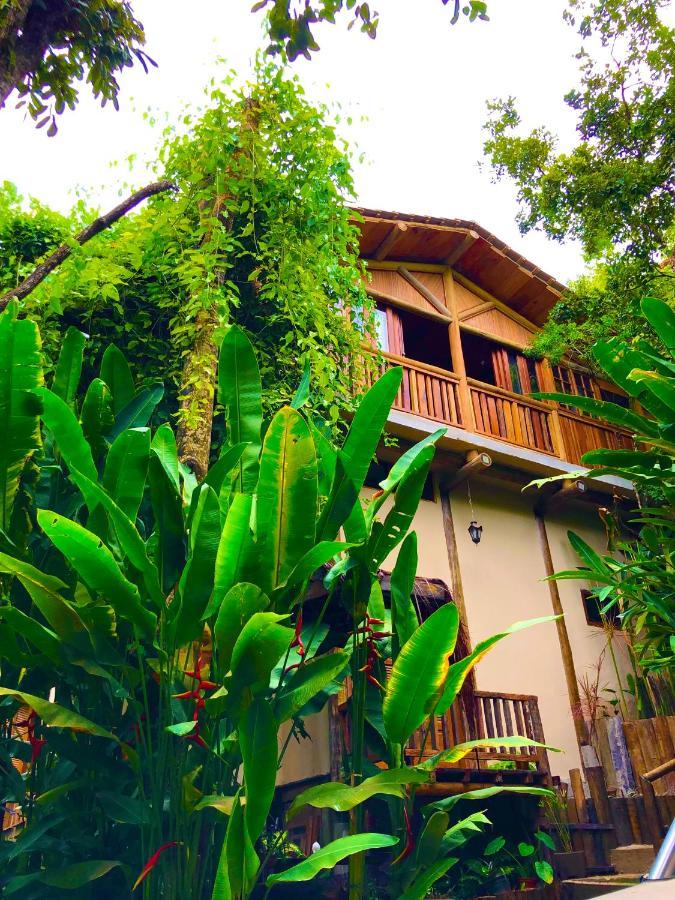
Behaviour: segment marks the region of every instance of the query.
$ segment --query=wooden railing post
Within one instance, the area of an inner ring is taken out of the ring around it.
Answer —
[[[551,409],[550,424],[551,434],[556,455],[561,459],[565,459],[565,446],[562,431],[562,427],[558,410],[558,404],[549,400]],[[542,359],[541,364],[540,371],[543,371],[545,384],[541,386],[546,392],[554,392],[556,388],[551,365],[548,359]]]
[[[462,424],[467,431],[475,431],[475,427],[470,390],[468,383],[462,346],[460,324],[454,281],[451,270],[447,269],[443,274],[444,291],[451,318],[451,322],[449,326],[449,340],[453,370],[459,378],[459,399],[462,418]]]

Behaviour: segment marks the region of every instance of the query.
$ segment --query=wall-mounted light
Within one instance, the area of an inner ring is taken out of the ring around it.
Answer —
[[[482,536],[483,526],[478,524],[475,520],[472,520],[468,528],[468,531],[472,540],[475,545],[479,544]]]

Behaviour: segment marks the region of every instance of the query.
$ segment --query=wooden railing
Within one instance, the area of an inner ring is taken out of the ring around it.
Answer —
[[[474,706],[473,715],[468,715],[465,706],[455,703],[444,716],[436,716],[425,738],[425,729],[420,729],[414,734],[405,751],[406,759],[411,763],[432,757],[442,750],[449,749],[465,741],[517,735],[529,738],[544,744],[544,736],[536,696],[500,693],[475,690],[473,694]],[[516,768],[546,774],[549,770],[546,751],[535,747],[511,748],[503,746],[493,749],[476,749],[460,761],[441,763],[438,768],[488,769],[491,761],[503,760],[514,761]]]
[[[403,377],[401,387],[394,403],[394,408],[413,413],[446,424],[463,425],[459,399],[459,377],[436,367],[391,354],[384,354],[385,358],[393,364],[403,366]]]
[[[632,449],[633,441],[629,432],[618,430],[614,427],[588,417],[579,415],[561,408],[558,413],[560,422],[563,446],[562,451],[563,458],[575,464],[581,464],[582,456],[587,452],[597,449]]]
[[[551,425],[552,410],[546,404],[519,396],[510,392],[469,379],[469,386],[476,429],[478,432],[500,438],[514,444],[554,455],[558,455],[554,442]]]

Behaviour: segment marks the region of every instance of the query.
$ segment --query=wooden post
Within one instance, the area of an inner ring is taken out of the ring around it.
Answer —
[[[446,300],[452,321],[449,326],[449,339],[453,371],[459,378],[459,397],[462,421],[463,427],[468,431],[475,431],[475,428],[470,391],[468,384],[462,346],[460,324],[454,282],[451,270],[447,269],[443,275],[443,281]]]
[[[591,796],[599,823],[605,825],[613,825],[610,807],[603,770],[601,766],[585,766],[585,773]],[[612,847],[617,845],[616,836],[614,831],[603,833],[603,842]],[[606,840],[604,836],[606,833]]]
[[[439,489],[444,530],[448,560],[451,576],[452,597],[460,615],[460,619],[465,627],[469,646],[467,650],[471,651],[471,646],[467,613],[463,589],[451,503],[450,493],[448,488],[439,484]]]
[[[581,773],[579,769],[572,769],[569,773],[572,792],[578,820],[580,824],[587,824],[589,820]],[[586,857],[586,863],[589,868],[597,864],[592,835],[587,832],[582,832],[581,838],[584,852]]]
[[[570,707],[578,745],[581,753],[581,747],[587,743],[586,731],[583,719],[581,702],[571,645],[566,625],[557,582],[549,579],[548,584],[552,608],[554,613],[558,617],[556,624]],[[552,559],[543,512],[535,510],[535,516],[546,575],[551,576],[555,572]]]
[[[655,852],[658,853],[662,841],[661,822],[653,785],[643,776],[641,780],[642,794],[644,802],[645,815],[649,834],[648,835],[650,841],[653,845]]]
[[[562,426],[557,403],[549,401],[551,409],[551,415],[550,420],[552,437],[555,451],[557,456],[562,459],[566,459],[565,447],[562,430]],[[544,374],[544,383],[543,387],[545,391],[554,392],[556,388],[550,363],[548,359],[542,359],[540,371]]]

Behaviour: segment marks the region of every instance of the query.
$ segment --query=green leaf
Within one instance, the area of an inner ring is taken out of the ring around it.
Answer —
[[[100,374],[101,379],[107,384],[112,394],[114,415],[116,416],[134,399],[135,389],[132,373],[128,363],[123,353],[115,345],[110,344],[104,352],[101,363]]]
[[[443,715],[454,702],[468,674],[493,646],[504,638],[523,629],[544,623],[549,623],[555,621],[557,617],[553,616],[545,616],[515,623],[503,632],[488,638],[478,644],[470,655],[458,661],[450,666],[442,697],[436,709],[436,715]]]
[[[194,808],[195,813],[196,812],[206,808],[214,808],[225,815],[230,817],[234,804],[235,798],[231,796],[217,795],[204,795],[197,803]]]
[[[486,856],[491,856],[496,854],[504,847],[506,843],[506,839],[502,836],[498,836],[488,843],[488,845],[484,848],[483,853]]]
[[[550,835],[542,831],[539,830],[535,832],[535,836],[539,842],[545,846],[554,853],[557,849],[555,842]]]
[[[109,549],[93,534],[78,524],[48,510],[37,510],[38,523],[49,539],[62,553],[87,586],[92,590],[101,594],[120,616],[131,622],[144,634],[149,637],[155,632],[156,615],[144,608],[137,588],[125,578]]]
[[[331,869],[339,862],[347,857],[373,849],[378,849],[395,846],[397,839],[389,835],[374,833],[364,833],[340,838],[323,847],[295,866],[280,873],[268,876],[266,883],[268,887],[278,883],[309,881],[324,869]]]
[[[176,493],[180,494],[181,489],[180,484],[180,465],[178,457],[176,438],[172,429],[168,423],[163,423],[156,431],[152,439],[151,446],[151,451],[158,459],[167,475],[175,488]]]
[[[183,737],[193,732],[196,726],[196,721],[191,720],[189,721],[181,722],[166,726],[165,730],[180,737]]]
[[[244,626],[233,648],[231,662],[232,677],[235,694],[245,688],[254,694],[268,688],[272,670],[288,648],[294,633],[292,629],[283,626],[278,623],[287,617],[270,612],[259,612],[253,614]]]
[[[506,736],[493,738],[483,738],[458,744],[449,749],[441,751],[430,758],[422,762],[419,767],[428,770],[434,770],[441,763],[451,764],[461,760],[474,749],[509,747],[518,748],[526,746],[542,748],[556,752],[560,752],[554,748],[536,741],[527,737],[517,736]]]
[[[338,541],[321,541],[313,546],[299,561],[290,574],[283,585],[278,588],[277,592],[283,591],[301,585],[315,573],[322,566],[341,552],[348,550],[354,545]]]
[[[28,693],[5,687],[0,687],[0,696],[12,697],[20,703],[33,709],[45,725],[56,728],[62,728],[85,733],[119,742],[115,735],[73,711],[57,704]]]
[[[429,869],[420,874],[413,883],[401,896],[398,900],[424,900],[435,883],[446,874],[448,870],[458,862],[458,858],[450,857],[436,861]]]
[[[90,860],[69,865],[59,869],[51,869],[43,870],[39,875],[39,881],[49,886],[66,890],[72,890],[81,888],[93,881],[102,877],[115,868],[124,865],[118,860]]]
[[[521,857],[526,858],[532,855],[535,851],[535,847],[531,844],[524,842],[520,842],[518,845],[518,852]]]
[[[539,878],[547,884],[552,884],[554,880],[554,872],[552,866],[546,860],[536,860],[534,863],[534,868]]]
[[[93,458],[91,449],[85,438],[82,428],[74,413],[62,399],[46,389],[42,388],[37,392],[43,403],[42,418],[45,424],[52,434],[62,457],[69,469],[77,469],[93,481],[97,481],[98,473]]]
[[[531,395],[535,398],[554,401],[571,406],[631,431],[649,436],[658,437],[658,427],[654,422],[617,404],[588,397],[549,392],[538,392]]]
[[[13,633],[5,636],[5,644],[2,648],[2,655],[10,659],[17,659],[17,665],[20,661],[17,657],[18,646],[16,642],[16,636],[19,635],[31,644],[41,653],[56,663],[61,663],[63,658],[61,643],[55,632],[47,628],[17,608],[4,604],[0,609],[0,618],[10,626]],[[11,644],[7,644],[11,639]]]
[[[424,868],[431,865],[436,861],[441,847],[441,843],[449,824],[449,815],[440,811],[436,811],[429,817],[417,842],[415,857],[415,868]]]
[[[522,785],[498,785],[464,792],[459,794],[449,796],[434,802],[427,807],[428,810],[442,810],[448,812],[460,801],[471,800],[484,800],[501,793],[524,794],[543,797],[551,797],[555,794],[551,789],[542,787]]]
[[[103,487],[126,517],[135,522],[143,496],[148,470],[150,455],[150,430],[146,428],[124,430],[116,439],[109,450],[106,459],[103,477]]]
[[[220,539],[216,557],[213,593],[203,614],[204,619],[209,618],[218,612],[224,599],[233,586],[242,579],[246,564],[254,548],[251,534],[250,523],[253,497],[249,494],[236,494],[230,507]]]
[[[140,826],[150,824],[151,818],[151,811],[147,801],[123,795],[117,791],[101,791],[97,793],[97,798],[103,807],[106,816],[115,822]]]
[[[111,395],[107,386],[101,379],[94,379],[87,390],[82,406],[80,419],[83,433],[92,450],[95,459],[101,459],[107,447],[104,435],[109,433],[114,421],[112,407]]]
[[[350,652],[346,650],[338,650],[323,655],[314,657],[305,663],[296,671],[285,685],[278,699],[276,709],[277,720],[281,723],[297,715],[310,700],[323,689],[344,670],[350,659]]]
[[[310,388],[311,368],[309,359],[307,359],[304,364],[302,377],[290,405],[294,409],[299,409],[306,404],[309,399],[310,393]]]
[[[653,371],[635,369],[631,372],[630,379],[645,387],[650,394],[664,407],[662,417],[667,422],[672,422],[675,415],[675,378],[665,376]],[[648,409],[650,405],[642,396],[642,401]]]
[[[215,491],[209,485],[203,485],[198,489],[199,495],[195,512],[191,525],[190,540],[190,554],[179,583],[180,611],[174,623],[179,647],[195,639],[201,635],[203,627],[201,620],[213,590],[216,558],[221,533],[220,522],[220,508]]]
[[[225,409],[227,439],[230,446],[242,443],[248,444],[239,461],[234,490],[246,493],[252,493],[258,480],[258,457],[260,450],[260,436],[262,421],[262,391],[258,366],[253,348],[249,340],[240,328],[232,326],[225,335],[221,345],[218,369],[218,399]]]
[[[124,429],[143,427],[147,425],[158,404],[162,400],[164,393],[164,385],[158,384],[152,387],[141,390],[116,414],[114,424],[106,436],[111,443]]]
[[[392,571],[390,583],[392,626],[396,642],[393,653],[395,659],[398,655],[400,648],[404,646],[419,625],[417,613],[411,598],[413,591],[418,562],[417,543],[417,536],[415,532],[411,532],[406,537],[400,549],[395,566]]]
[[[72,468],[71,477],[80,490],[90,511],[95,511],[99,506],[106,513],[114,529],[118,542],[128,561],[142,576],[147,590],[154,603],[161,608],[164,602],[164,596],[160,587],[157,569],[148,557],[146,547],[134,524],[100,486]]]
[[[274,796],[278,762],[277,723],[270,704],[263,697],[255,697],[247,708],[241,718],[238,732],[243,762],[246,797],[244,812],[244,820],[251,840],[254,844],[264,829]]]
[[[580,537],[570,530],[567,534],[568,539],[572,547],[577,554],[590,569],[597,574],[606,576],[609,572],[608,567],[600,556]]]
[[[182,503],[180,496],[157,456],[152,453],[149,465],[149,475],[150,493],[155,522],[155,531],[158,540],[157,565],[160,575],[160,584],[166,595],[173,589],[184,566],[185,556]]]
[[[52,385],[52,391],[64,401],[68,406],[72,407],[74,402],[81,375],[83,360],[83,352],[87,336],[73,326],[69,326],[64,336],[54,374]]]
[[[318,495],[317,465],[314,442],[306,422],[298,412],[285,406],[274,417],[266,434],[261,455],[257,505],[257,538],[260,549],[261,586],[269,592],[285,582],[297,564],[314,545]]]
[[[0,571],[17,577],[30,596],[33,602],[58,637],[66,643],[81,645],[84,637],[86,644],[87,631],[83,622],[75,609],[64,597],[62,593],[68,588],[60,579],[45,573],[29,564],[0,553]]]
[[[42,367],[39,332],[36,324],[28,319],[16,320],[15,315],[17,308],[12,302],[0,317],[0,433],[2,437],[0,444],[0,527],[4,532],[9,533],[12,510],[21,475],[27,459],[41,446],[39,423],[39,404],[33,392],[42,385]]]
[[[417,768],[406,767],[386,770],[366,779],[356,786],[352,786],[339,782],[329,782],[313,786],[296,796],[287,813],[287,821],[291,821],[304,806],[311,806],[318,809],[330,808],[342,812],[350,810],[378,794],[388,795],[403,798],[407,796],[406,787],[412,784],[422,784],[429,783],[432,775]]]
[[[256,855],[245,824],[243,807],[238,792],[233,804],[215,878],[212,900],[238,900],[249,896],[259,867],[259,861]]]
[[[662,342],[671,353],[675,354],[675,314],[669,304],[663,300],[647,297],[641,301],[641,307],[644,314],[656,332]]]
[[[387,734],[392,743],[403,745],[428,716],[433,714],[442,695],[449,669],[449,658],[454,650],[459,627],[459,616],[455,604],[449,603],[436,610],[423,624],[419,626],[402,649],[392,668],[387,684],[383,707],[384,722]]]

